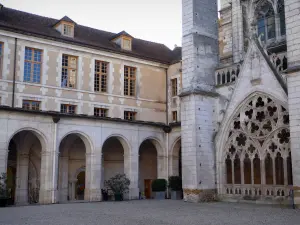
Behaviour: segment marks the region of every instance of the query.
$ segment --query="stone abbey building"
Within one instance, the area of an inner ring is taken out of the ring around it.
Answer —
[[[104,181],[118,173],[124,173],[132,180],[127,198],[136,200],[142,192],[146,198],[151,198],[151,180],[158,178],[167,178],[172,175],[182,175],[184,200],[196,202],[213,200],[269,202],[274,203],[289,202],[293,196],[296,204],[300,203],[300,0],[222,0],[218,21],[217,0],[182,0],[183,20],[182,48],[177,47],[172,50],[161,44],[138,39],[123,31],[117,34],[86,27],[77,23],[66,16],[59,20],[39,16],[0,6],[0,171],[8,173],[8,183],[13,203],[18,204],[38,203],[45,204],[77,200],[101,201]]]

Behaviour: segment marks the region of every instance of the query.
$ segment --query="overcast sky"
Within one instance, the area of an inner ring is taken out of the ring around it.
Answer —
[[[2,0],[1,3],[6,7],[12,8],[52,18],[59,19],[66,15],[79,24],[94,28],[117,33],[124,30],[134,37],[164,44],[173,49],[175,44],[181,47],[182,19],[181,4],[182,0],[49,0]]]

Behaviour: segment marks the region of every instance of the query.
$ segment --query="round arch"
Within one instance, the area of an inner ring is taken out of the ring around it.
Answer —
[[[181,140],[181,136],[178,136],[173,142],[170,149],[169,150],[169,155],[175,155],[173,154],[177,152],[174,151],[178,151],[181,145]],[[177,145],[179,145],[180,143],[180,146]]]
[[[9,187],[12,198],[13,196],[12,204],[26,204],[37,203],[43,200],[39,197],[44,190],[40,188],[44,181],[44,176],[42,168],[43,167],[42,152],[47,150],[48,139],[47,138],[42,131],[32,127],[24,127],[13,132],[9,137],[7,144],[8,153],[5,162],[6,171],[14,169],[14,174],[11,173],[9,178],[11,186]],[[19,191],[22,189],[24,191]],[[10,144],[13,143],[13,146]]]
[[[139,146],[139,150],[140,152],[140,148],[145,141],[150,141],[154,146],[157,152],[157,156],[159,157],[164,155],[165,149],[162,144],[160,140],[158,138],[151,136],[146,138],[145,138],[140,142]]]
[[[64,139],[70,135],[76,135],[81,138],[82,142],[83,141],[86,148],[86,153],[88,154],[92,153],[93,146],[94,146],[92,141],[90,137],[86,134],[85,133],[80,131],[74,130],[75,131],[71,131],[63,135],[57,143],[60,145]]]
[[[46,149],[47,149],[48,144],[48,140],[45,134],[41,131],[35,128],[31,127],[25,127],[20,129],[19,129],[11,134],[8,140],[6,149],[9,149],[9,145],[11,140],[18,134],[21,132],[25,132],[27,131],[32,133],[37,137],[40,142],[42,149],[42,151]]]
[[[130,145],[128,140],[125,136],[118,134],[112,134],[105,138],[105,139],[102,144],[102,151],[104,145],[109,139],[114,138],[115,138],[120,142],[122,146],[124,151],[124,155],[129,155],[130,153],[131,146]],[[103,152],[102,153],[103,155]]]

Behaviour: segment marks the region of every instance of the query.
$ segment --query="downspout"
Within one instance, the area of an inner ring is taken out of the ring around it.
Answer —
[[[14,108],[15,106],[15,88],[16,72],[16,59],[17,55],[16,57],[17,51],[17,38],[15,38],[15,46],[14,57],[14,61],[13,76],[13,84],[12,99],[12,103],[11,107]]]
[[[167,126],[169,126],[168,115],[169,115],[168,112],[169,114],[168,105],[168,77],[167,68],[165,69],[166,73],[166,122]],[[167,180],[169,176],[169,132],[167,132],[166,135],[166,150],[167,166]],[[169,191],[167,187],[167,200],[169,197]]]
[[[58,153],[56,153],[57,133],[57,124],[58,123],[54,122],[54,133],[53,150],[53,175],[52,180],[53,184],[52,201],[53,205],[55,203],[56,187],[57,185],[55,184],[56,170],[56,154]]]

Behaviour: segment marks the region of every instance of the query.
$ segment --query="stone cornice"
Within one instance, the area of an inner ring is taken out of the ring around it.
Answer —
[[[209,91],[197,89],[193,89],[195,90],[191,90],[185,91],[180,93],[179,97],[182,97],[180,98],[185,97],[191,95],[202,95],[212,97],[219,97],[219,94],[217,92],[213,91]]]
[[[146,125],[160,128],[164,129],[166,127],[170,127],[166,125],[166,124],[158,122],[144,121],[131,121],[118,118],[114,118],[106,117],[105,118],[93,116],[82,114],[66,114],[54,111],[35,111],[27,110],[20,108],[14,108],[7,106],[0,106],[0,111],[17,112],[35,115],[52,117],[53,122],[56,123],[62,118],[70,118],[87,119],[91,120],[108,121],[112,122],[125,123],[135,125]]]
[[[285,72],[286,74],[290,74],[298,72],[300,72],[300,65],[296,65],[294,66],[288,67],[288,68]]]

